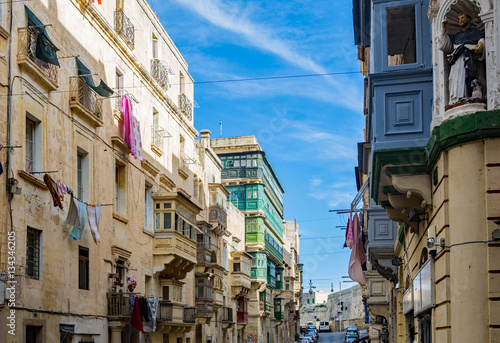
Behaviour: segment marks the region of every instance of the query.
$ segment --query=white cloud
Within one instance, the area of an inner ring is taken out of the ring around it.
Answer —
[[[291,64],[301,69],[314,73],[321,74],[330,72],[305,54],[297,52],[300,42],[295,42],[289,41],[279,38],[280,27],[274,28],[270,27],[271,23],[269,21],[264,25],[250,19],[252,11],[244,7],[239,7],[234,3],[227,3],[222,0],[174,0],[178,3],[197,14],[213,25],[231,32],[242,38],[255,48],[266,51],[279,57]],[[361,110],[361,90],[357,87],[341,81],[336,77],[328,76],[324,77],[337,96],[332,99],[346,108],[357,110]]]
[[[317,177],[314,177],[311,181],[312,186],[320,186],[318,185],[322,184],[322,179]]]

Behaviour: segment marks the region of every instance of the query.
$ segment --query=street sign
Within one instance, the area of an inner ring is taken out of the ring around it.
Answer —
[[[252,339],[253,335],[252,337],[252,334],[249,333],[247,336],[248,339]]]

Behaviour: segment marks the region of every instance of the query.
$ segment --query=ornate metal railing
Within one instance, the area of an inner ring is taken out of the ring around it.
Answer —
[[[160,152],[161,154],[163,151],[163,145],[164,139],[162,133],[161,133],[159,128],[153,125],[151,128],[152,131],[151,136],[151,143],[152,149],[154,149]]]
[[[151,62],[151,73],[152,77],[158,81],[162,86],[166,88],[169,86],[168,81],[169,69],[168,65],[164,62],[158,59],[152,59]]]
[[[116,32],[120,34],[126,40],[129,45],[133,48],[135,44],[135,37],[134,26],[129,18],[125,14],[122,10],[120,10],[115,12],[115,28]]]
[[[195,318],[195,307],[187,307],[183,309],[183,322],[186,323],[195,323],[196,319]]]
[[[108,317],[130,317],[130,294],[126,293],[107,293]]]
[[[159,301],[158,310],[157,316],[156,317],[158,322],[172,321],[173,315],[173,304],[169,301]]]
[[[82,77],[74,76],[70,78],[70,102],[77,102],[99,119],[102,119],[102,100],[98,94],[86,83]]]
[[[193,106],[191,102],[187,97],[185,94],[180,94],[179,97],[179,108],[181,112],[185,115],[188,120],[192,120],[193,114]]]
[[[36,28],[28,27],[26,28],[18,28],[18,59],[28,59],[35,63],[39,68],[53,83],[57,84],[58,80],[58,66],[39,60],[36,56],[36,44],[39,32]]]
[[[233,309],[229,307],[223,307],[222,312],[222,322],[233,322]]]

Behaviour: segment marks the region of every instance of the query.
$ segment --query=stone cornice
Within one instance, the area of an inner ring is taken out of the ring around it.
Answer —
[[[484,111],[458,117],[449,120],[434,128],[426,147],[379,150],[374,152],[373,158],[372,179],[373,184],[371,197],[378,203],[378,199],[381,176],[384,171],[387,175],[400,174],[414,174],[429,173],[442,152],[458,145],[473,141],[489,138],[500,138],[500,110]]]

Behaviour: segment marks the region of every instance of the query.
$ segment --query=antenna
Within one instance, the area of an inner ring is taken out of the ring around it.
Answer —
[[[219,123],[220,127],[220,137],[222,137],[222,119]]]

